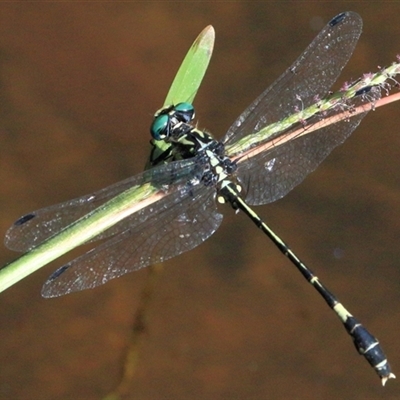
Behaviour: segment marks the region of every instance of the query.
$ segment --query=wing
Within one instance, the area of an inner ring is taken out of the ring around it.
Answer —
[[[50,237],[58,233],[67,226],[129,188],[140,184],[142,177],[140,174],[93,193],[74,199],[48,207],[31,212],[19,218],[7,231],[5,237],[5,245],[10,249],[16,251],[25,252],[36,246]],[[109,236],[109,232],[94,238],[97,240]]]
[[[332,19],[293,64],[240,115],[230,128],[222,141],[227,145],[234,143],[244,137],[260,130],[271,123],[279,121],[294,113],[299,106],[306,108],[315,102],[315,97],[323,98],[335,81],[352,54],[362,30],[362,21],[360,16],[353,12],[345,12]]]
[[[331,125],[324,126],[324,120],[320,120],[318,116],[308,122],[309,132],[300,126],[300,132],[291,140],[286,141],[282,139],[291,135],[299,125],[288,131],[280,138],[276,138],[269,150],[259,153],[253,157],[244,158],[240,160],[237,175],[238,180],[244,189],[246,202],[252,205],[260,205],[275,201],[283,197],[297,185],[325,159],[331,151],[345,140],[359,124],[366,114],[372,108],[375,101],[380,98],[380,88],[374,88],[367,96],[363,95],[352,100],[350,110],[362,106],[364,111],[358,114],[353,114],[349,111],[345,113],[346,118]],[[325,120],[335,115],[344,113],[343,109],[336,108],[326,113]]]
[[[345,112],[344,107],[350,109],[359,105],[366,105],[379,98],[379,91],[372,91],[365,95],[360,95],[350,101],[335,106],[325,111],[323,117],[318,107],[312,106],[320,99],[324,98],[352,54],[362,30],[362,20],[358,14],[351,12],[345,12],[332,19],[288,70],[247,108],[231,127],[223,140],[229,156],[238,158],[239,166],[237,176],[239,181],[246,191],[246,201],[252,205],[266,204],[283,197],[317,167],[334,148],[343,142],[357,126],[370,108],[365,106],[364,112],[352,116],[349,110],[346,114],[346,119],[324,128],[323,121],[334,115]],[[314,110],[303,128],[303,121],[294,119],[299,110]],[[268,149],[263,151],[249,151],[258,147]],[[296,130],[300,134],[292,136],[291,140],[286,140]],[[306,131],[311,127],[310,134]]]
[[[164,199],[156,203],[151,208],[152,217],[145,220],[127,229],[96,248],[55,271],[44,284],[42,291],[43,297],[54,297],[98,286],[129,272],[134,271],[152,264],[159,263],[192,249],[200,244],[216,231],[222,220],[222,215],[216,211],[214,188],[206,188],[201,183],[194,186],[184,193],[180,190],[175,190]]]
[[[130,188],[154,181],[161,185],[169,185],[176,178],[175,185],[181,184],[194,177],[201,172],[196,171],[196,164],[192,161],[179,161],[168,166],[164,166],[156,167],[152,169],[93,193],[29,213],[18,219],[8,230],[5,237],[5,245],[12,250],[24,252],[29,250],[38,245],[52,236],[56,235],[65,228],[71,224],[119,195]],[[93,241],[106,238],[125,230],[127,225],[133,223],[127,218],[118,224],[97,236],[90,241]]]

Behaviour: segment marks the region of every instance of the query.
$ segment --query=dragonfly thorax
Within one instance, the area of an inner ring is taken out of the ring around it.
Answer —
[[[150,130],[153,138],[153,147],[162,146],[163,152],[155,159],[151,160],[153,166],[163,163],[178,160],[188,159],[196,157],[203,170],[201,181],[205,186],[215,186],[220,187],[223,181],[225,180],[236,170],[237,166],[235,162],[225,155],[225,149],[223,144],[214,139],[210,133],[197,129],[192,123],[195,115],[193,106],[188,103],[180,103],[175,106],[168,106],[156,112],[153,123]]]
[[[213,142],[207,145],[204,149],[199,151],[197,155],[199,162],[203,167],[204,172],[201,181],[206,186],[217,186],[218,190],[228,178],[234,173],[237,168],[237,164],[224,154],[225,152],[223,144],[214,140]]]

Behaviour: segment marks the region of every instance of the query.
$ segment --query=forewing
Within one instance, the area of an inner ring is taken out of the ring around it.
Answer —
[[[323,98],[337,78],[353,52],[362,30],[362,21],[359,15],[353,12],[347,12],[337,16],[329,22],[291,67],[287,70],[242,113],[229,129],[223,140],[224,144],[231,144],[244,137],[260,130],[271,123],[278,121],[294,113],[297,108],[307,107],[316,102],[315,97]]]
[[[185,181],[195,174],[196,167],[194,163],[186,161],[179,161],[168,166],[162,166],[154,168],[150,171],[146,171],[128,179],[121,181],[94,193],[38,210],[25,215],[16,221],[8,230],[5,237],[5,243],[8,248],[17,251],[25,252],[41,243],[50,237],[56,234],[69,225],[123,192],[128,189],[151,181],[155,179],[161,184],[167,184],[176,178],[176,173],[179,169],[179,179]],[[126,221],[123,221],[92,239],[91,241],[107,238],[126,229]]]

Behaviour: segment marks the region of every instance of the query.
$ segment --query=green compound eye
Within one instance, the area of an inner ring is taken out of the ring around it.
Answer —
[[[186,102],[182,102],[182,103],[177,104],[174,108],[176,118],[181,121],[187,123],[191,121],[194,117],[195,113],[194,108],[192,104]]]
[[[155,118],[155,119],[151,126],[150,130],[152,137],[156,140],[161,140],[167,137],[170,129],[170,119],[169,115],[165,114],[162,114]]]

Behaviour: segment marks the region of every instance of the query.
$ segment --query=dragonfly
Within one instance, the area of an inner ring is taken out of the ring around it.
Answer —
[[[201,77],[193,81],[194,74],[179,80],[170,92],[162,108],[156,112],[151,127],[153,149],[146,170],[142,173],[97,192],[25,215],[17,220],[6,233],[6,244],[9,248],[42,258],[47,263],[59,256],[58,250],[62,243],[64,253],[80,244],[102,240],[101,244],[55,271],[44,284],[42,292],[43,297],[54,297],[98,286],[125,274],[169,259],[192,249],[201,244],[217,230],[223,218],[216,203],[228,203],[236,210],[240,210],[276,244],[339,317],[359,353],[363,355],[385,384],[388,379],[395,377],[379,343],[321,282],[318,278],[257,214],[250,206],[266,204],[280,199],[296,186],[324,160],[330,152],[347,138],[380,97],[381,89],[389,86],[388,80],[400,71],[398,63],[376,73],[366,75],[335,93],[328,92],[352,54],[361,33],[362,21],[359,15],[353,12],[344,12],[332,19],[296,61],[238,117],[221,140],[217,140],[208,132],[199,129],[194,125],[195,112],[192,103],[211,55],[210,46],[204,47]],[[210,45],[212,35],[210,29],[195,44],[195,49],[206,35]]]

